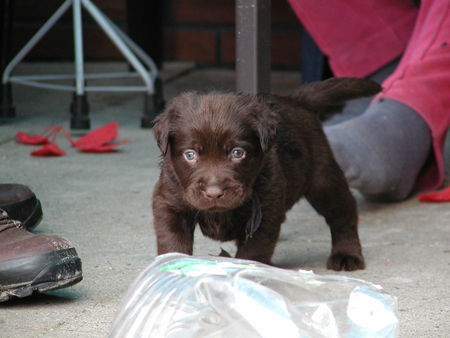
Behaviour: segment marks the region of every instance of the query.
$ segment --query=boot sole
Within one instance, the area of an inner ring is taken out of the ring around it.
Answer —
[[[68,287],[80,282],[82,278],[81,261],[74,248],[70,248],[33,256],[0,263],[0,280],[6,280],[1,276],[14,276],[12,278],[20,279],[22,277],[22,281],[12,279],[8,281],[8,285],[0,285],[0,303],[15,297],[21,298],[29,296],[35,292],[44,292]]]

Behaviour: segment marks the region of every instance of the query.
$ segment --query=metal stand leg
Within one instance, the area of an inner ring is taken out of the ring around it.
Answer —
[[[150,74],[139,60],[132,51],[127,44],[122,38],[120,33],[118,33],[118,29],[111,26],[109,21],[98,9],[90,0],[80,0],[83,6],[92,17],[99,25],[112,42],[118,49],[126,59],[132,66],[140,76],[144,82],[149,94],[154,92],[152,79]]]
[[[73,0],[73,11],[74,33],[74,40],[76,83],[76,91],[73,95],[71,106],[71,129],[90,129],[89,110],[89,106],[85,92],[84,65],[83,51],[82,20],[81,5],[80,0]]]
[[[7,115],[13,115],[13,111],[9,106],[12,101],[11,88],[10,84],[14,83],[42,88],[74,92],[70,109],[71,113],[71,129],[90,129],[89,106],[86,92],[91,91],[107,91],[142,92],[146,93],[142,123],[143,126],[151,126],[151,122],[158,112],[163,108],[164,102],[162,94],[162,85],[158,77],[158,70],[153,60],[116,25],[97,8],[91,0],[64,0],[63,4],[54,13],[6,66],[0,65],[3,69],[0,87],[1,103],[0,116]],[[75,76],[69,75],[25,75],[11,76],[12,71],[41,39],[70,8],[72,7],[73,15],[75,62]],[[108,73],[84,74],[82,19],[82,7],[91,16],[118,49],[136,72],[116,73]],[[144,83],[144,86],[89,86],[85,84],[85,79],[101,79],[123,77],[136,77],[140,77]],[[58,84],[45,81],[73,79],[75,77],[75,86],[70,86],[63,84]],[[4,13],[3,8],[9,4],[9,0],[0,1],[0,13]],[[3,110],[9,112],[4,114]]]
[[[165,103],[163,95],[163,85],[161,80],[157,75],[153,81],[153,93],[147,92],[144,97],[144,105],[143,114],[141,120],[141,128],[151,128],[153,125],[153,119],[164,109]],[[103,19],[106,20],[115,32],[132,52],[134,52],[150,72],[150,74],[158,74],[158,70],[156,65],[152,59],[147,55],[145,51],[126,35],[119,28],[116,24],[103,15]]]
[[[16,116],[15,112],[15,108],[13,104],[11,83],[10,85],[9,83],[5,85],[3,84],[0,85],[1,94],[0,92],[0,117],[8,118],[12,118]]]
[[[73,93],[72,100],[70,107],[71,116],[70,127],[72,129],[89,129],[90,127],[89,110],[89,106],[87,98],[87,94],[78,95],[77,93]]]
[[[2,73],[5,68],[9,58],[9,54],[11,43],[12,24],[13,12],[13,2],[9,0],[5,0],[0,2],[0,11],[2,18],[1,17],[0,37],[1,41],[0,42],[0,70]],[[11,84],[7,83],[7,84],[0,82],[0,117],[5,117],[10,118],[15,117],[15,109],[13,105]]]
[[[141,128],[153,128],[153,121],[155,117],[161,113],[165,106],[165,102],[163,96],[163,86],[162,82],[160,78],[156,78],[154,82],[154,86],[155,94],[150,94],[146,93],[144,99],[144,104],[143,115],[141,119]]]
[[[271,68],[270,53],[270,41],[271,37],[270,18],[270,14],[271,0],[236,0],[236,61],[237,91],[250,94],[266,93],[270,93],[270,72]]]

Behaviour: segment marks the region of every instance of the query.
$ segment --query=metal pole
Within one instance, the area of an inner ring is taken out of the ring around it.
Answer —
[[[76,95],[83,95],[85,90],[84,87],[84,64],[83,41],[82,22],[81,5],[80,0],[73,0],[73,10],[74,32],[75,65],[76,81]]]
[[[236,75],[237,81],[236,85],[237,91],[251,94],[266,93],[270,93],[270,73],[271,69],[270,52],[271,26],[270,14],[271,0],[236,0]]]

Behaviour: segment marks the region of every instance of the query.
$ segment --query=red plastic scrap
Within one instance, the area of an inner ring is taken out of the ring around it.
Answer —
[[[82,149],[80,149],[84,152],[94,152],[92,153],[108,152],[114,151],[117,149],[113,149],[119,145],[127,143],[129,143],[129,141],[127,140],[123,140],[118,142],[105,144],[104,145],[96,146],[91,148],[91,147],[86,146]]]
[[[21,143],[31,145],[42,145],[42,147],[36,150],[31,152],[30,155],[35,156],[62,156],[66,155],[65,151],[58,147],[54,142],[58,134],[63,128],[59,126],[51,126],[45,130],[40,134],[36,135],[32,135],[21,132],[16,133],[16,140]]]
[[[101,127],[95,129],[79,139],[75,142],[74,142],[73,146],[83,151],[88,152],[100,152],[111,151],[115,147],[121,144],[129,141],[124,141],[111,144],[107,144],[118,137],[118,122],[113,122]]]
[[[30,153],[30,155],[35,156],[62,156],[66,155],[66,152],[53,143],[47,143],[40,148]]]
[[[62,156],[67,154],[62,149],[57,146],[55,142],[57,135],[61,132],[70,143],[74,147],[84,152],[109,152],[114,151],[116,146],[129,142],[126,140],[111,143],[114,139],[118,137],[118,122],[113,122],[93,130],[81,138],[74,142],[67,131],[60,126],[51,126],[38,135],[32,135],[21,132],[16,133],[16,140],[21,143],[32,145],[42,145],[44,146],[30,153],[33,156]]]
[[[437,192],[433,192],[419,195],[419,200],[422,202],[450,202],[450,187],[449,187],[445,189]]]
[[[16,133],[16,138],[17,142],[24,144],[31,145],[43,145],[51,142],[50,141],[49,138],[53,136],[53,141],[56,136],[59,131],[60,131],[61,127],[57,126],[51,126],[43,131],[41,134],[34,135],[23,133],[25,132],[20,132]]]
[[[41,145],[49,143],[49,140],[45,137],[41,135],[29,135],[22,132],[18,132],[17,134],[16,132],[16,139],[19,143],[31,145]]]

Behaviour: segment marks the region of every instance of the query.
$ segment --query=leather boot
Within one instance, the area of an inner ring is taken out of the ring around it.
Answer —
[[[42,210],[40,202],[32,191],[26,186],[18,184],[0,184],[0,208],[6,211],[12,219],[20,221],[25,229],[30,230],[34,229],[42,219]]]
[[[67,287],[77,283],[82,280],[81,261],[71,243],[64,239],[58,237],[33,234],[23,229],[21,222],[10,218],[5,210],[0,209],[0,303],[14,297],[25,297],[30,295],[34,292],[42,292]]]

